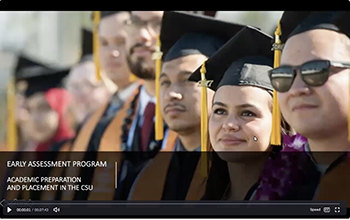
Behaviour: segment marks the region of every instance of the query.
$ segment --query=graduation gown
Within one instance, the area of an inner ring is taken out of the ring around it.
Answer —
[[[259,185],[259,183],[258,182],[254,184],[248,191],[243,200],[245,201],[249,201],[254,200],[254,199],[256,192],[257,189]],[[225,193],[223,195],[221,199],[222,200],[228,200],[228,191],[229,193],[230,183],[227,188]],[[205,200],[205,198],[202,199]]]
[[[115,167],[114,165],[116,161],[119,165],[117,167],[117,172],[118,174],[121,167],[128,163],[123,161],[132,161],[130,170],[135,171],[142,163],[157,152],[162,144],[162,141],[158,141],[150,140],[149,144],[155,151],[144,153],[136,153],[131,156],[133,157],[126,157],[122,152],[121,145],[122,125],[126,117],[132,101],[134,101],[137,91],[125,102],[125,103],[116,116],[103,118],[99,123],[99,125],[92,135],[87,150],[88,153],[83,156],[83,160],[109,161],[107,168],[97,168],[69,169],[68,176],[78,176],[82,177],[82,184],[87,185],[94,185],[94,190],[90,192],[82,191],[73,192],[71,191],[64,191],[62,199],[66,200],[111,200],[115,198]],[[134,139],[137,140],[138,130],[135,131]],[[138,110],[138,100],[136,100],[136,109]]]
[[[305,200],[330,201],[335,200],[342,201],[346,201],[348,205],[346,206],[350,207],[350,174],[350,159],[347,153],[345,153],[331,164],[323,175],[318,171],[315,164],[310,165],[306,167],[308,174],[305,180],[303,185],[294,188],[291,193],[286,196],[285,200]]]
[[[72,151],[83,152],[90,150],[96,150],[96,142],[99,143],[101,136],[111,121],[115,118],[125,118],[120,116],[126,114],[128,107],[135,96],[138,87],[142,85],[142,81],[137,81],[139,82],[135,82],[136,88],[132,92],[129,98],[124,102],[120,100],[114,104],[112,99],[93,113],[87,118],[82,126],[81,126],[72,146]],[[95,139],[98,138],[98,140]]]
[[[133,184],[127,200],[199,200],[203,197],[205,190],[206,177],[201,172],[201,152],[173,152],[169,153],[160,153],[147,163],[137,177]],[[181,145],[181,141],[177,140],[176,145]],[[178,149],[179,146],[174,147]]]
[[[120,152],[120,142],[121,127],[130,105],[138,90],[137,88],[142,85],[142,81],[139,81],[136,88],[131,96],[123,103],[119,103],[120,105],[113,109],[113,112],[108,112],[111,103],[110,102],[103,106],[95,112],[94,112],[81,129],[73,145],[72,150],[74,152],[81,152],[79,153],[73,153],[70,160],[84,161],[91,160],[97,160],[97,151]],[[68,168],[66,174],[69,176],[79,176],[83,178],[83,183],[91,183],[93,169]],[[72,200],[75,198],[80,198],[87,199],[85,193],[66,190],[62,195],[62,200]],[[108,129],[109,131],[113,130],[113,134],[110,142],[105,145],[105,148],[99,149],[100,143]],[[110,173],[114,175],[113,168],[109,167]],[[119,157],[119,153],[113,154],[115,157]],[[101,187],[105,188],[102,183]],[[104,158],[104,160],[108,160],[108,158]]]
[[[83,169],[81,175],[87,178],[85,184],[90,184],[94,185],[94,190],[88,193],[82,192],[77,192],[74,197],[74,199],[79,200],[85,199],[90,200],[125,200],[133,182],[139,172],[147,161],[152,158],[160,151],[162,146],[164,146],[164,151],[168,151],[172,146],[171,140],[175,140],[175,136],[178,136],[173,132],[169,132],[169,137],[168,141],[156,141],[154,125],[152,130],[151,137],[148,143],[148,149],[145,153],[140,151],[140,129],[137,125],[134,130],[129,132],[133,132],[133,139],[131,149],[121,149],[121,144],[122,126],[129,110],[131,104],[125,105],[125,111],[121,110],[118,117],[115,117],[109,124],[105,126],[104,132],[99,133],[100,141],[95,141],[91,146],[95,152],[101,152],[96,155],[96,160],[105,160],[117,162],[117,169],[114,166],[107,168]],[[136,113],[133,121],[139,120],[139,100],[134,100],[134,97],[131,99],[135,101],[135,107]],[[115,190],[115,179],[114,181],[115,174],[117,176],[118,186]],[[121,169],[127,172],[120,172]],[[98,140],[98,138],[94,138],[94,140]],[[125,178],[121,177],[122,174]],[[114,171],[117,170],[117,174]]]
[[[131,185],[129,181],[133,182],[133,180],[146,161],[154,155],[158,153],[160,145],[163,145],[163,141],[157,141],[155,151],[145,152],[123,152],[119,151],[106,153],[102,151],[96,155],[96,160],[104,160],[116,162],[119,164],[117,169],[113,166],[106,168],[83,169],[81,175],[86,178],[83,184],[92,184],[95,190],[88,193],[81,192],[77,192],[74,197],[75,200],[80,200],[84,199],[91,200],[124,200],[123,194],[128,192]],[[176,132],[169,132],[168,138],[166,143],[164,143],[164,149],[161,151],[169,151],[172,149],[173,143],[177,136]],[[119,181],[120,177],[120,169],[127,167],[126,181]],[[117,172],[118,185],[117,190],[115,188],[115,169]],[[109,140],[107,144],[114,145]],[[112,121],[110,125],[113,129]],[[106,149],[106,145],[101,149]],[[116,141],[116,136],[114,141]]]
[[[71,141],[67,141],[60,143],[62,144],[57,144],[53,145],[51,149],[54,152],[48,153],[49,158],[45,158],[46,160],[57,161],[68,161],[69,159],[69,153],[68,153],[71,149],[73,140],[69,140]],[[44,200],[48,201],[55,200],[60,200],[61,194],[62,192],[59,188],[58,191],[36,191],[32,192],[30,198],[33,200]],[[41,176],[50,177],[61,177],[65,176],[65,173],[67,168],[63,167],[55,167],[51,168],[44,168],[46,169],[40,172],[42,173],[38,173],[34,171],[34,175],[32,176],[38,176],[43,177]],[[41,170],[43,169],[42,167]]]

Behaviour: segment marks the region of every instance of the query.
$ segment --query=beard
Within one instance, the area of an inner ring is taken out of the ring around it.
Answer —
[[[133,60],[131,56],[132,56],[134,49],[134,48],[144,46],[140,44],[138,44],[133,47],[132,47],[127,56],[127,62],[132,73],[136,76],[141,79],[148,80],[154,80],[155,78],[155,68],[156,67],[152,66],[146,62],[145,58],[141,57],[139,57],[135,60]]]
[[[144,58],[137,58],[136,62],[132,60],[130,56],[127,56],[127,61],[130,69],[132,73],[136,76],[141,79],[148,80],[154,80],[155,78],[155,69],[146,63]]]

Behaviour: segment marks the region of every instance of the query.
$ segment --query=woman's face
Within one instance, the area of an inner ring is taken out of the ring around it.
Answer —
[[[51,139],[55,134],[57,130],[59,123],[59,118],[58,113],[51,109],[49,104],[46,100],[44,94],[36,94],[28,98],[26,102],[26,106],[29,112],[29,116],[28,120],[24,123],[24,127],[23,132],[25,132],[31,140],[39,143],[47,141]]]
[[[247,86],[221,86],[216,92],[213,100],[212,111],[209,121],[209,131],[210,141],[214,149],[223,160],[229,161],[242,159],[242,154],[236,154],[239,152],[266,152],[269,148],[270,137],[272,128],[272,110],[271,112],[272,99],[271,95],[266,91],[257,87]],[[229,152],[236,152],[234,153],[227,153]]]

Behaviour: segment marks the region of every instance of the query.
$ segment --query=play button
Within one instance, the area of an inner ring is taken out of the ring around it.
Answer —
[[[7,207],[7,213],[10,213],[12,210],[10,207]]]

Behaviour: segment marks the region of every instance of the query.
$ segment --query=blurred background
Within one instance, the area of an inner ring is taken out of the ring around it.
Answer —
[[[4,141],[6,136],[6,128],[7,106],[6,90],[10,75],[13,73],[14,67],[17,61],[17,57],[13,54],[17,51],[20,51],[46,63],[51,63],[56,66],[62,66],[72,65],[77,62],[80,57],[81,39],[81,28],[92,29],[91,11],[82,12],[78,11],[66,12],[53,11],[47,12],[29,12],[0,12],[0,72],[0,142]],[[255,26],[272,35],[277,23],[283,12],[284,11],[218,11],[216,15],[217,19]]]

